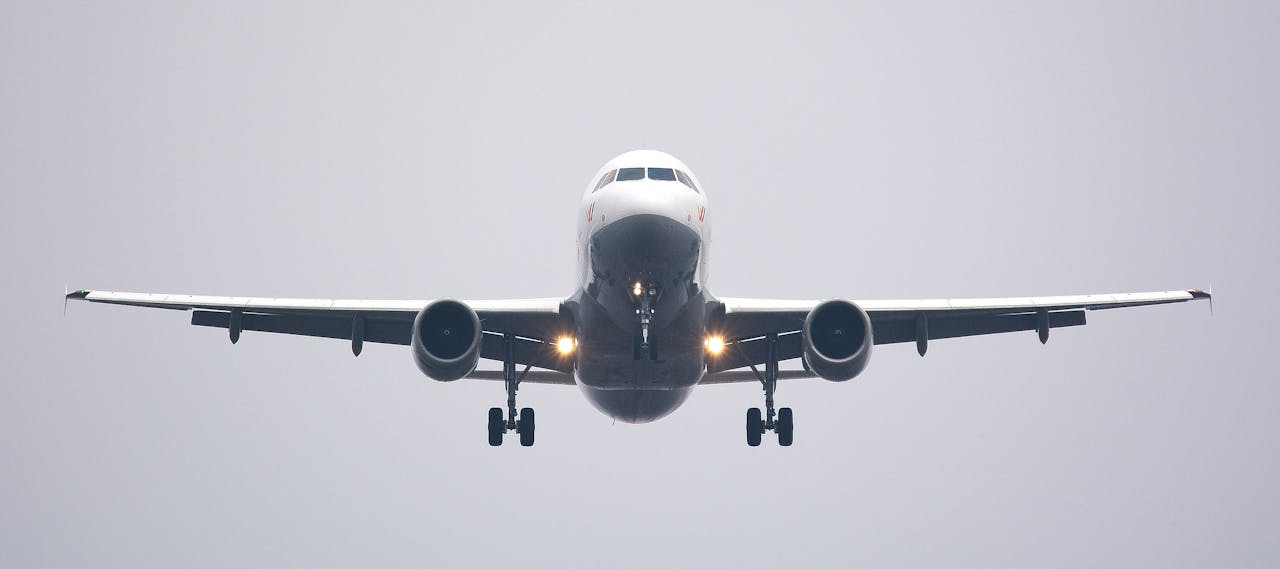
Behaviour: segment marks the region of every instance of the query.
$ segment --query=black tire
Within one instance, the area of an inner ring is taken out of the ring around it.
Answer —
[[[754,447],[760,445],[764,428],[764,423],[762,417],[762,411],[758,408],[751,408],[747,410],[746,421],[746,425],[747,445]]]
[[[792,446],[794,429],[793,417],[793,413],[791,408],[786,407],[779,409],[777,424],[778,441],[780,446]]]
[[[524,408],[520,410],[518,425],[518,430],[520,437],[520,444],[526,447],[534,445],[535,423],[535,414],[533,408]]]
[[[503,415],[503,409],[494,407],[489,409],[488,416],[488,441],[490,446],[499,446],[502,444],[505,432],[505,423]]]

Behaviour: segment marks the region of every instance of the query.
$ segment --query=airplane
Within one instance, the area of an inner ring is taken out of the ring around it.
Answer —
[[[192,325],[226,329],[233,344],[245,330],[341,339],[359,356],[365,342],[406,345],[422,374],[444,383],[465,378],[503,381],[507,406],[488,410],[488,444],[499,447],[507,433],[516,432],[522,447],[535,442],[535,414],[532,408],[517,409],[516,394],[521,383],[576,385],[590,403],[607,416],[629,423],[655,422],[679,408],[696,385],[758,381],[764,391],[764,407],[746,410],[747,445],[760,446],[764,433],[772,431],[782,447],[794,441],[794,413],[790,407],[775,408],[774,394],[779,379],[816,378],[843,383],[856,377],[868,366],[874,345],[914,342],[923,357],[931,340],[1033,330],[1044,344],[1053,328],[1085,325],[1085,311],[1162,304],[1208,299],[1212,307],[1212,293],[1194,289],[1158,292],[1011,298],[885,300],[798,300],[716,297],[708,287],[712,219],[705,190],[689,167],[668,153],[636,149],[611,159],[595,173],[581,199],[577,224],[577,288],[568,297],[506,300],[362,300],[232,297],[77,290],[64,293],[64,309],[67,300],[190,311]],[[477,369],[480,358],[502,362],[502,371]],[[799,359],[802,369],[781,370],[779,363]]]

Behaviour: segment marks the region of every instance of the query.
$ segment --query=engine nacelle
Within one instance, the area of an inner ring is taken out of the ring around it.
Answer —
[[[858,375],[868,364],[873,343],[873,333],[870,320],[866,312],[854,303],[843,300],[829,300],[813,308],[806,318],[803,327],[803,359],[808,368],[822,378],[832,381],[846,381]]]
[[[476,312],[466,304],[453,300],[438,300],[424,307],[416,317],[413,325],[411,349],[416,365],[426,376],[439,381],[453,381],[464,377],[474,371],[479,360],[482,332],[482,325]]]

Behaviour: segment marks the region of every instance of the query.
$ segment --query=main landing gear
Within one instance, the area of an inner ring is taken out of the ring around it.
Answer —
[[[765,340],[768,344],[768,355],[763,376],[754,365],[749,366],[761,382],[765,395],[765,413],[763,417],[760,408],[747,409],[746,422],[747,445],[754,447],[760,445],[765,431],[773,431],[777,434],[779,446],[791,446],[794,432],[793,411],[788,407],[780,408],[775,414],[774,397],[778,373],[777,334],[769,334]]]
[[[518,418],[516,412],[516,395],[519,384],[532,366],[526,365],[522,372],[517,373],[514,355],[515,337],[510,335],[504,335],[504,358],[503,369],[507,398],[507,411],[505,419],[503,409],[496,407],[490,408],[488,412],[488,441],[490,446],[500,446],[503,442],[504,436],[509,430],[518,432],[521,445],[527,447],[534,445],[535,421],[534,409],[526,407],[520,410]]]

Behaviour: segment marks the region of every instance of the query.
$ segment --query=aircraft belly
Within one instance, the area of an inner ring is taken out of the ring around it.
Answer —
[[[605,414],[626,422],[648,422],[665,416],[680,406],[705,370],[703,342],[707,299],[696,279],[701,244],[698,235],[682,223],[659,215],[638,215],[618,220],[596,232],[591,239],[590,259],[592,276],[577,296],[578,306],[579,349],[576,369],[577,381],[590,401]],[[649,332],[649,344],[641,351],[640,321],[632,288],[637,281],[659,288]]]

